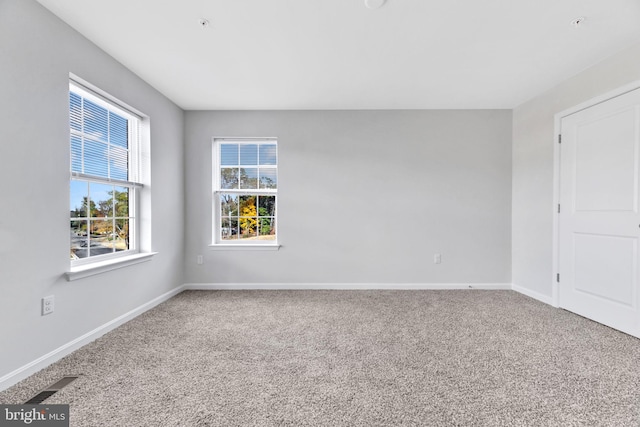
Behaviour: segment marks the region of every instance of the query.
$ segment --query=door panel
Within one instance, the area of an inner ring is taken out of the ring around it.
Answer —
[[[631,108],[603,118],[576,124],[577,140],[580,142],[576,146],[575,204],[576,211],[636,211],[637,202],[634,173],[635,169],[635,110]]]
[[[635,272],[637,268],[637,260],[636,239],[631,238],[575,233],[574,238],[574,268],[575,290],[630,307],[635,306],[634,295]]]
[[[640,333],[638,240],[640,236],[640,216],[638,212],[640,133],[640,90],[636,90],[562,118],[561,124],[562,140],[560,152],[560,194],[561,212],[559,216],[559,302],[561,307],[638,337]]]

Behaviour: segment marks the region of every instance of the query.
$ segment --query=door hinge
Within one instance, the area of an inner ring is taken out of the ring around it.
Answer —
[[[557,209],[557,213],[560,213],[561,211],[561,206],[562,205],[558,204]]]
[[[561,144],[562,140],[562,136],[560,133],[558,136],[558,143]]]
[[[561,274],[557,273],[557,281],[559,284],[560,280],[560,275]]]

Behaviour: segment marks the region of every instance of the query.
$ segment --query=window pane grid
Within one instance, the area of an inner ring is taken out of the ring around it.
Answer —
[[[126,117],[112,110],[108,102],[100,100],[94,102],[94,97],[89,92],[90,99],[86,98],[82,89],[75,93],[74,85],[70,85],[69,101],[71,173],[70,188],[70,228],[71,234],[70,255],[72,262],[85,258],[104,257],[135,249],[135,230],[136,220],[134,204],[138,183],[129,181],[137,175],[130,173],[136,169],[134,151],[137,139],[137,118]]]
[[[130,208],[135,190],[129,187],[97,182],[89,182],[81,180],[71,180],[71,207],[70,212],[71,250],[70,257],[74,260],[102,255],[106,255],[131,249],[132,228],[135,221],[135,216]]]
[[[71,249],[70,258],[74,260],[125,251],[131,249],[130,240],[131,231],[130,226],[134,222],[134,217],[92,218],[78,219],[76,218],[71,220]]]
[[[256,143],[231,143],[227,142],[219,144],[220,174],[220,189],[238,189],[277,188],[277,167],[276,144],[272,142]]]
[[[72,172],[78,172],[105,178],[112,178],[126,181],[129,180],[130,159],[129,140],[129,120],[73,92],[70,92],[71,169]]]
[[[277,157],[277,142],[273,140],[234,140],[214,139],[214,146],[217,162],[215,173],[214,201],[217,207],[214,242],[239,243],[258,243],[276,240]]]

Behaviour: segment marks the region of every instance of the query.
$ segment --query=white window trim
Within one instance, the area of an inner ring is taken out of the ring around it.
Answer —
[[[149,117],[70,72],[69,83],[69,88],[82,96],[91,100],[109,104],[113,111],[137,122],[138,126],[135,130],[137,142],[137,146],[134,154],[137,158],[136,182],[124,182],[113,179],[102,179],[75,172],[70,173],[70,182],[75,177],[87,181],[106,182],[131,187],[133,194],[133,214],[135,218],[135,224],[130,238],[135,240],[135,249],[104,255],[100,255],[79,260],[70,260],[70,268],[65,274],[68,281],[76,280],[151,260],[157,252],[151,252],[150,196],[147,188],[143,194],[142,188],[150,184],[149,164],[150,160],[150,134]],[[140,210],[140,198],[144,203],[149,205]]]
[[[65,275],[68,281],[72,281],[118,269],[132,265],[138,264],[143,262],[150,261],[153,256],[157,254],[157,252],[151,252],[149,253],[138,253],[131,255],[123,256],[116,258],[109,258],[109,259],[72,267]]]
[[[212,243],[208,246],[212,250],[278,250],[281,246],[278,242],[280,232],[276,231],[276,241],[239,240],[228,240],[222,241],[219,239],[220,231],[220,221],[219,214],[220,208],[219,201],[217,196],[221,193],[234,194],[268,194],[276,196],[276,224],[279,228],[278,213],[278,188],[274,190],[256,189],[221,189],[220,176],[219,172],[221,167],[218,147],[220,143],[227,142],[234,142],[250,144],[265,142],[270,143],[278,143],[277,137],[222,137],[216,136],[212,138],[212,155],[213,175],[212,184],[213,188],[212,195]],[[279,153],[278,161],[274,169],[279,170]]]
[[[282,245],[276,243],[250,244],[246,243],[242,244],[237,244],[215,243],[209,245],[209,250],[219,250],[223,251],[228,250],[242,250],[271,251],[275,251],[279,250]]]

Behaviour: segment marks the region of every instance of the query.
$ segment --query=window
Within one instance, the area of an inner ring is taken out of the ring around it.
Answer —
[[[273,139],[214,139],[213,145],[214,161],[214,177],[213,181],[214,197],[214,214],[213,239],[214,245],[266,245],[277,246],[276,208],[277,204],[277,141]]]
[[[139,169],[139,150],[140,118],[131,112],[71,81],[69,91],[70,145],[70,257],[72,266],[138,253],[138,223],[136,202],[141,187]]]

